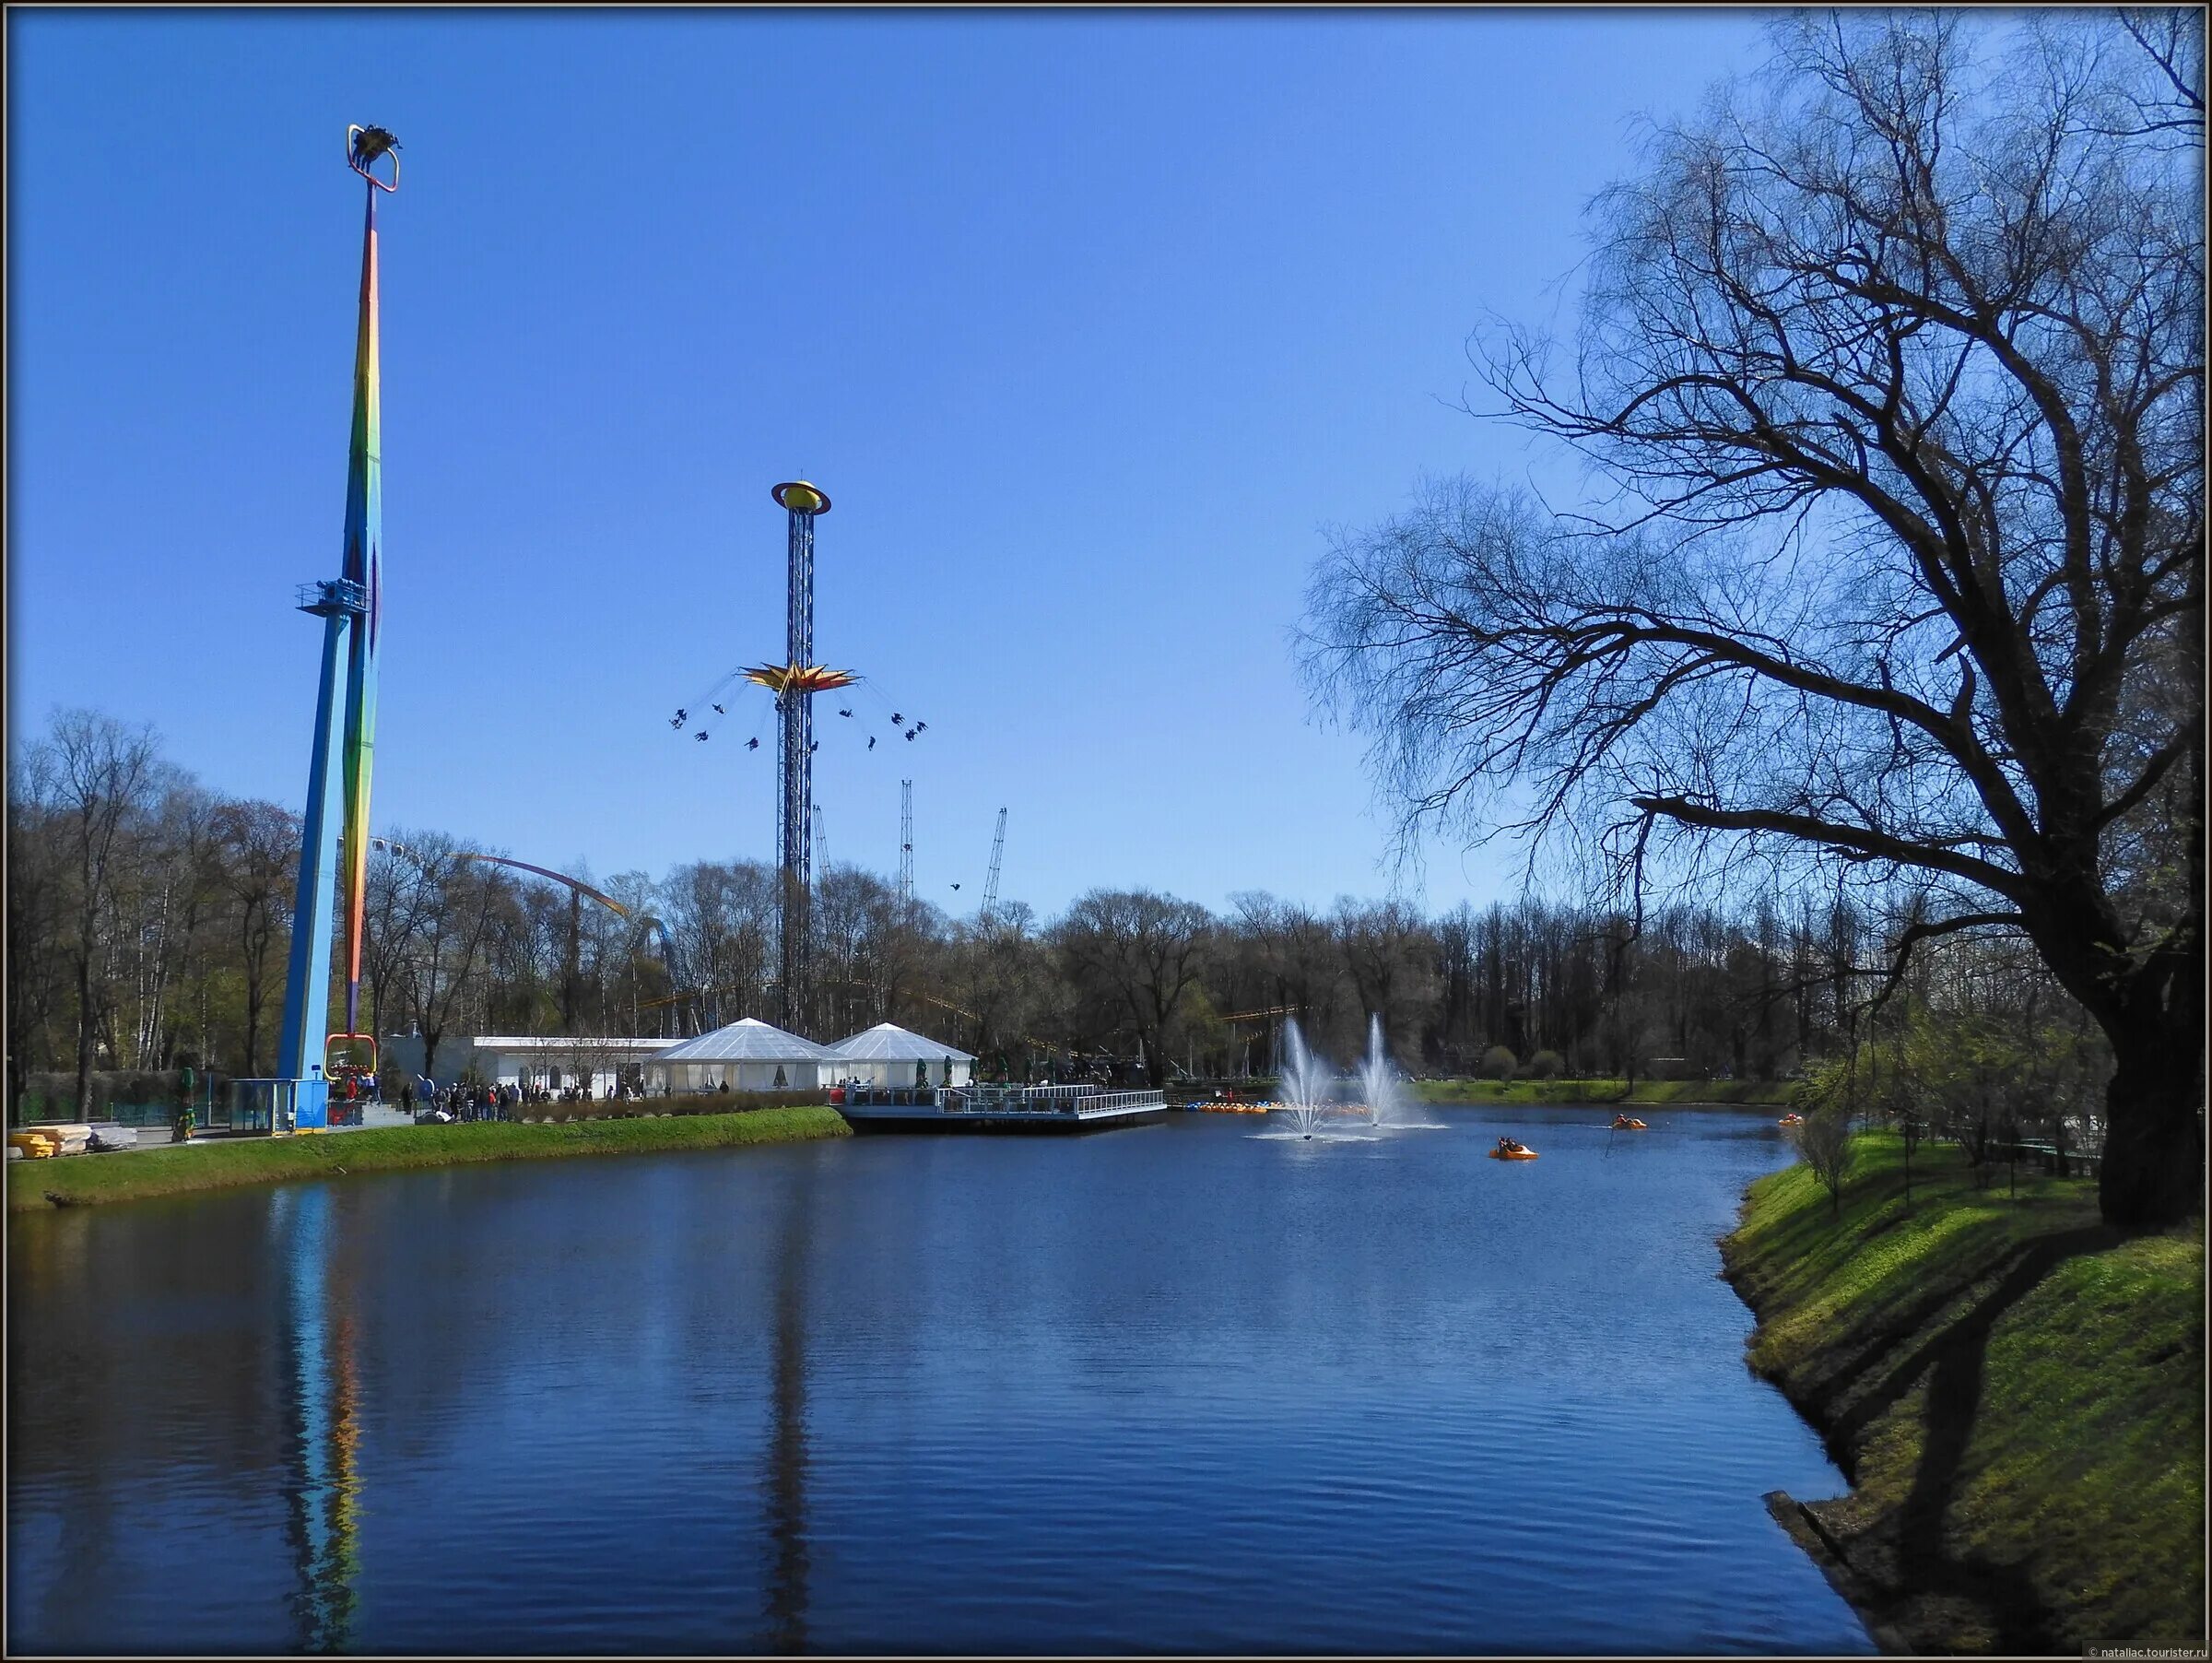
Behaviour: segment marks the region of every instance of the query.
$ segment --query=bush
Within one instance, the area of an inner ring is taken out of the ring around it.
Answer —
[[[1853,1162],[1852,1115],[1848,1103],[1833,1102],[1818,1107],[1791,1130],[1801,1157],[1830,1196],[1831,1216],[1840,1210],[1840,1197]]]
[[[1503,1081],[1512,1079],[1517,1068],[1517,1059],[1510,1049],[1501,1045],[1493,1045],[1485,1052],[1482,1059],[1481,1071],[1485,1077]]]
[[[1528,1073],[1536,1078],[1548,1080],[1559,1078],[1565,1065],[1560,1054],[1546,1048],[1535,1053],[1527,1065]]]

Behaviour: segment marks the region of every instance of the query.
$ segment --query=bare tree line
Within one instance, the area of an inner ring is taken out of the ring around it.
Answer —
[[[1773,1079],[1855,1044],[1865,974],[1912,913],[1878,919],[1837,901],[1794,907],[1761,893],[1735,912],[1679,903],[1649,912],[1527,899],[1428,917],[1405,901],[1341,899],[1328,908],[1249,890],[1221,913],[1147,890],[1094,890],[1046,922],[1018,900],[1003,903],[988,926],[901,898],[887,878],[842,864],[819,879],[814,1037],[831,1038],[888,1020],[978,1053],[987,1073],[1103,1065],[1153,1079],[1266,1076],[1276,1066],[1284,1021],[1295,1017],[1322,1053],[1350,1061],[1378,1014],[1404,1070],[1461,1076],[1499,1066],[1582,1079],[1679,1073]],[[32,1069],[162,1069],[183,1062],[253,1076],[272,1067],[299,855],[299,820],[275,804],[218,796],[159,758],[151,732],[78,710],[59,714],[10,774],[8,1015],[11,1103]],[[371,846],[364,977],[364,1015],[380,1035],[419,1034],[432,1073],[457,1036],[490,1032],[589,1038],[683,1036],[775,1008],[778,874],[756,860],[688,862],[658,880],[629,872],[600,884],[628,915],[478,859],[449,832],[404,830]],[[1916,961],[1900,1007],[2005,1024],[2015,1010],[2077,1009],[2031,960],[1979,949]]]

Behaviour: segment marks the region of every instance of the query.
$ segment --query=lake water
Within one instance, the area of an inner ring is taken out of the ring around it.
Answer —
[[[1438,1110],[1448,1127],[1341,1143],[1268,1137],[1269,1118],[1200,1115],[1090,1136],[879,1136],[788,1148],[534,1162],[301,1185],[10,1220],[8,1648],[12,1651],[729,1652],[1871,1652],[1864,1628],[1762,1508],[1766,1490],[1821,1498],[1844,1488],[1810,1431],[1741,1361],[1751,1317],[1716,1271],[1743,1185],[1789,1159],[1766,1111],[1653,1111],[1649,1133],[1610,1135],[1603,1110]],[[1533,1163],[1483,1158],[1509,1129],[1543,1152]]]

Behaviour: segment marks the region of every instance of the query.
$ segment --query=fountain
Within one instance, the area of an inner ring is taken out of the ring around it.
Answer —
[[[1280,1082],[1283,1108],[1298,1136],[1309,1139],[1331,1114],[1326,1101],[1327,1075],[1307,1047],[1294,1018],[1285,1022],[1284,1058]]]
[[[1397,1094],[1395,1079],[1385,1050],[1381,1016],[1371,1013],[1368,1054],[1359,1067],[1359,1074],[1363,1098],[1368,1107],[1370,1126],[1380,1127],[1393,1121]]]
[[[1404,1118],[1405,1104],[1385,1046],[1380,1014],[1371,1014],[1370,1023],[1368,1054],[1358,1070],[1361,1090],[1369,1113],[1369,1125],[1375,1129],[1441,1129],[1441,1122]]]

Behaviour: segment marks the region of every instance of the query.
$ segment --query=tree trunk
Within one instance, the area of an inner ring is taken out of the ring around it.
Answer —
[[[2205,1153],[2201,1083],[2203,1013],[2201,1005],[2183,997],[2166,1020],[2132,1023],[2112,1034],[2116,1066],[2106,1093],[2107,1127],[2100,1176],[2100,1206],[2104,1221],[2128,1228],[2157,1229],[2182,1223],[2202,1208]]]
[[[76,1056],[76,1114],[80,1121],[92,1119],[92,1091],[90,1079],[98,1020],[93,1006],[93,981],[88,950],[78,953],[77,961],[78,1018]]]

